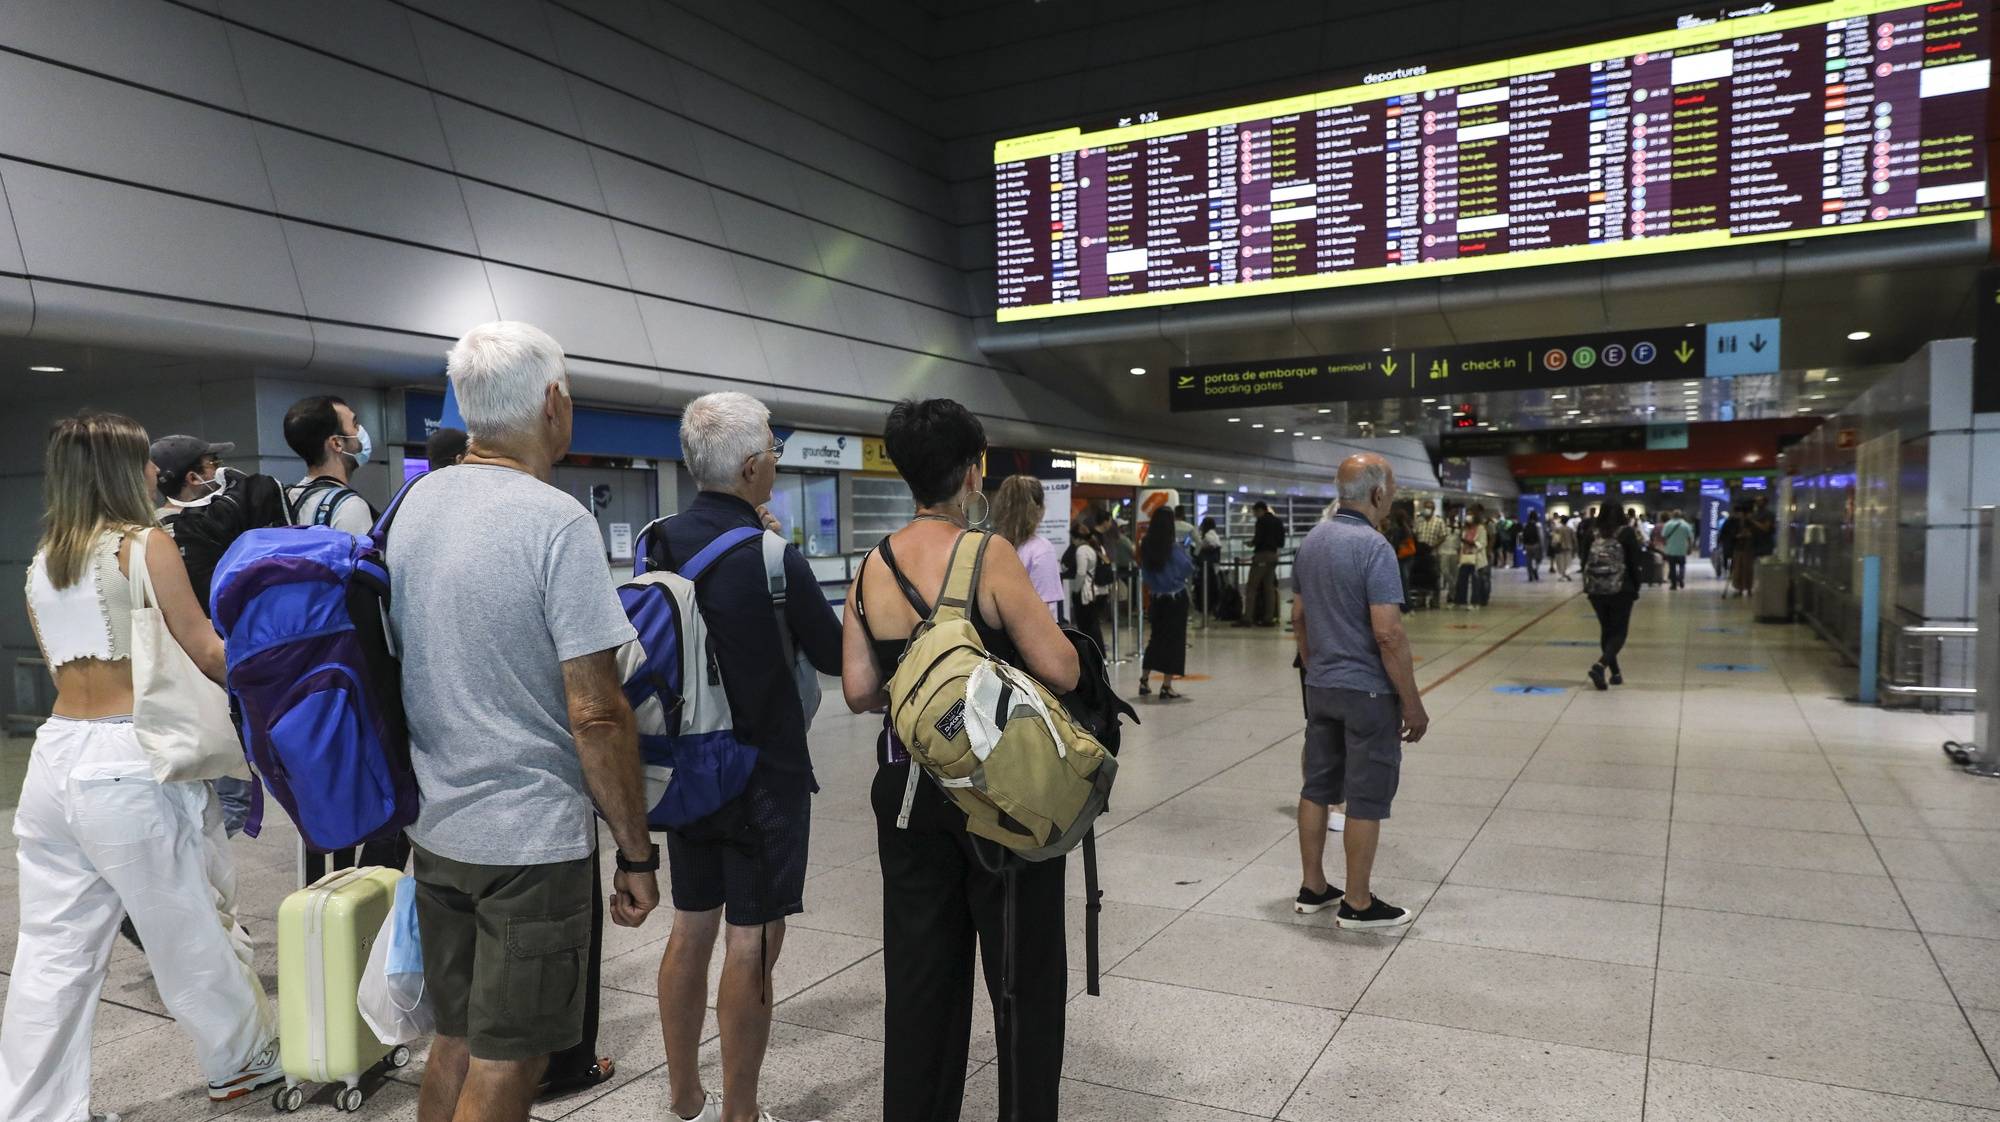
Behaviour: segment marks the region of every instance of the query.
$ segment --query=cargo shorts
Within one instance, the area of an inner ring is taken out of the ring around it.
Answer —
[[[582,1040],[594,899],[590,858],[558,863],[518,866],[476,865],[451,860],[415,846],[413,850],[416,900],[427,993],[434,1007],[438,1034],[466,1039],[472,1057],[496,1061],[524,1060],[568,1049]]]
[[[1307,724],[1303,754],[1302,800],[1329,806],[1345,802],[1347,817],[1363,821],[1387,819],[1399,784],[1402,754],[1400,701],[1395,693],[1306,686]]]

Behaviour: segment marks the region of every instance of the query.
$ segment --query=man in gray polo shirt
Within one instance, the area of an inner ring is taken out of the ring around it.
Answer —
[[[1294,564],[1295,594],[1292,621],[1304,674],[1308,718],[1303,763],[1304,781],[1298,812],[1303,881],[1295,907],[1300,914],[1315,913],[1339,901],[1337,924],[1346,929],[1392,928],[1409,922],[1409,913],[1372,895],[1370,878],[1381,830],[1398,785],[1403,743],[1421,740],[1429,721],[1416,687],[1410,647],[1400,619],[1403,591],[1395,553],[1377,527],[1390,510],[1397,489],[1392,469],[1382,457],[1366,452],[1349,457],[1338,469],[1339,508],[1334,517],[1316,526],[1300,546]],[[1322,867],[1330,806],[1345,801],[1347,822],[1343,836],[1347,869],[1347,892],[1329,884]]]

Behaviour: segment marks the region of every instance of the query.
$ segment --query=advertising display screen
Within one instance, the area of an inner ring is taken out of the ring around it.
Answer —
[[[1674,479],[1663,479],[1660,483],[1660,488],[1663,493],[1685,493],[1684,480]]]
[[[1620,495],[1646,495],[1647,487],[1646,482],[1642,480],[1625,480],[1620,482]]]
[[[1774,11],[1766,4],[1734,19],[1688,19],[1674,29],[1436,72],[1420,65],[1341,88],[1174,118],[1149,113],[1096,132],[1070,127],[995,144],[997,313],[1005,321],[1159,305],[1975,219],[1986,209],[1985,123],[1992,0],[1832,0]]]
[[[1741,489],[1762,491],[1767,489],[1767,479],[1763,477],[1748,476],[1741,479]]]
[[[1587,496],[1601,496],[1606,494],[1606,484],[1602,482],[1587,482],[1581,483],[1581,494]]]

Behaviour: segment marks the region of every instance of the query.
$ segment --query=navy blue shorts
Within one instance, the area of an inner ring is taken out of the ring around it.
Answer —
[[[775,791],[754,778],[742,798],[746,800],[746,827],[730,841],[692,841],[675,832],[667,831],[666,844],[672,903],[677,911],[703,912],[722,907],[727,925],[749,927],[760,926],[803,911],[803,885],[806,878],[811,792],[802,786],[792,791]]]

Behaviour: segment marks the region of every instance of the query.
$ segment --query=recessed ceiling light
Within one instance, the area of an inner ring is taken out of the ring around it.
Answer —
[[[1682,393],[1684,398],[1694,398],[1699,397],[1699,391],[1691,389],[1689,390],[1683,390]]]
[[[1137,376],[1141,376],[1147,373],[1146,368],[1137,366],[1130,368],[1130,374]]]
[[[1261,429],[1265,427],[1264,423],[1259,422],[1257,423],[1253,423],[1253,428],[1257,429]]]
[[[1809,395],[1809,400],[1826,400],[1827,395],[1823,393]]]
[[[1393,435],[1400,435],[1401,431],[1400,429],[1389,429],[1389,433]]]
[[[32,372],[41,373],[63,373],[65,368],[59,366],[45,365],[38,365],[27,368]]]
[[[1692,322],[1684,323],[1684,327],[1691,328],[1695,327],[1696,323]]]
[[[1421,399],[1421,403],[1427,405],[1436,403],[1437,399],[1433,397],[1426,397]]]
[[[1856,330],[1848,333],[1846,337],[1850,341],[1863,341],[1869,339],[1872,333],[1866,330]]]
[[[1451,406],[1447,405],[1439,405],[1438,408],[1440,411],[1444,411],[1448,412],[1451,410]]]
[[[1183,478],[1186,479],[1192,479],[1193,477],[1191,473],[1184,473]]]
[[[1582,411],[1579,409],[1571,409],[1566,411],[1566,415],[1571,416],[1576,416],[1580,415]]]
[[[1283,428],[1274,428],[1272,431],[1277,434],[1283,434],[1287,431]]]
[[[1839,376],[1830,375],[1824,380],[1829,383],[1837,383],[1841,380]]]
[[[1555,393],[1551,395],[1551,400],[1566,400],[1568,395],[1564,393]]]
[[[1310,438],[1315,441],[1320,441],[1324,439],[1323,435],[1314,435]]]
[[[1322,407],[1317,410],[1318,413],[1323,415],[1331,413],[1332,411],[1330,407]]]
[[[1692,387],[1700,385],[1698,380],[1687,380],[1682,382],[1683,387]]]
[[[1240,423],[1241,419],[1240,417],[1231,417],[1227,419],[1228,423]]]
[[[1796,412],[1805,413],[1811,412],[1811,406],[1799,406]]]
[[[1224,484],[1224,479],[1220,477],[1217,477],[1212,480],[1213,484],[1218,485]]]
[[[1384,353],[1390,352],[1392,348],[1387,346],[1385,346],[1380,349]]]

